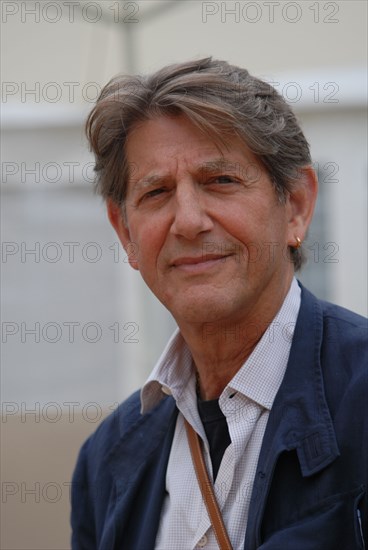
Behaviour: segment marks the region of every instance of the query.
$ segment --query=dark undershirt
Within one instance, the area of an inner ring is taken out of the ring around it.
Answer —
[[[209,443],[211,460],[213,471],[213,482],[215,482],[216,478],[221,462],[224,453],[226,449],[231,442],[226,419],[219,406],[218,399],[206,401],[203,401],[197,396],[197,404],[199,415],[203,424],[206,435]]]

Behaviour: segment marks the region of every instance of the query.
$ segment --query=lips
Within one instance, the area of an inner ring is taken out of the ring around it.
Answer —
[[[201,256],[193,257],[180,257],[171,262],[171,266],[174,267],[184,266],[188,265],[188,266],[200,264],[204,264],[210,262],[221,260],[224,261],[230,255],[210,254],[202,255]]]
[[[180,271],[187,273],[198,274],[205,271],[209,270],[213,267],[223,263],[230,254],[203,254],[200,256],[184,256],[177,258],[171,263],[171,267]]]

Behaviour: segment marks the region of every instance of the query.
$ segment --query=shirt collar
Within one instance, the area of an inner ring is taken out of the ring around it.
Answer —
[[[295,277],[280,309],[273,320],[267,328],[257,345],[249,357],[224,390],[220,399],[225,398],[235,392],[239,392],[262,406],[266,409],[271,410],[272,405],[282,381],[286,370],[292,341],[301,301],[301,291]]]
[[[252,353],[221,394],[220,401],[235,392],[239,392],[267,409],[271,408],[285,372],[290,351],[295,326],[300,306],[300,289],[295,278],[294,278],[282,305],[272,322],[268,327]],[[172,395],[177,403],[185,392],[195,393],[196,384],[191,353],[178,328],[172,336],[141,391],[141,411],[143,415],[154,407],[167,395]]]
[[[176,329],[151,373],[141,391],[141,411],[143,415],[154,407],[167,395],[173,395],[176,402],[190,382],[194,372],[191,353],[181,334],[179,329]]]

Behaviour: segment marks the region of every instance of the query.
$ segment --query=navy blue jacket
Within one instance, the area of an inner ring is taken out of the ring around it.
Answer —
[[[365,319],[344,309],[318,300],[306,290],[302,288],[302,300],[286,373],[271,410],[262,445],[251,500],[244,550],[358,550],[368,546],[368,507],[367,488],[368,466],[368,397],[367,324]],[[174,400],[168,396],[150,413],[141,416],[138,391],[104,421],[81,449],[72,484],[72,546],[74,550],[149,550],[154,548],[165,490],[165,477],[177,413]]]

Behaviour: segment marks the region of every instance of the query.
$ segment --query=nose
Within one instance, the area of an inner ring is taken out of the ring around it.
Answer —
[[[200,191],[193,182],[182,182],[177,185],[174,204],[175,209],[173,222],[170,230],[174,235],[183,237],[189,240],[193,240],[202,232],[210,231],[213,227],[213,221],[206,210],[205,203],[205,199]]]

